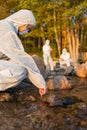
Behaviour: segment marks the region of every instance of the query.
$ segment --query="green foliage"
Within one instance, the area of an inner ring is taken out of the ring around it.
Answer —
[[[52,52],[51,55],[52,53],[52,57],[54,60],[57,56],[58,59],[58,52],[56,42],[52,41],[54,42],[50,43],[51,49],[52,47]]]
[[[26,52],[30,54],[31,55],[36,54],[43,58],[42,56],[43,54],[42,53],[42,49],[40,49],[34,46],[32,46],[28,44],[29,45],[24,46]]]
[[[49,38],[51,41],[51,45],[53,49],[52,55],[53,57],[57,57],[57,43],[56,45],[54,26],[56,26],[57,32],[58,37],[60,37],[60,32],[66,31],[67,26],[71,25],[69,26],[76,28],[77,28],[76,24],[82,27],[84,26],[84,23],[87,27],[87,23],[85,23],[84,19],[87,19],[87,2],[86,0],[50,0],[15,0],[5,0],[4,2],[1,0],[0,1],[0,8],[1,12],[0,19],[4,18],[10,15],[10,10],[13,9],[16,11],[20,9],[28,9],[33,11],[36,21],[36,26],[34,30],[25,36],[23,38],[24,47],[27,43],[28,44],[31,46],[26,46],[25,49],[28,52],[32,53],[37,53],[41,55],[42,55],[42,51],[40,46],[40,50],[36,45],[36,40],[33,40],[37,38],[37,39],[41,38],[41,39],[45,38]],[[62,44],[68,43],[63,39],[66,39],[62,32]],[[55,9],[56,25],[54,25],[54,7]],[[29,38],[33,37],[32,38],[29,42],[29,39],[26,43],[26,39],[29,37]],[[83,29],[85,35],[87,34],[87,30]],[[87,43],[85,39],[84,41],[84,45],[87,45]],[[75,24],[73,23],[74,18],[76,18],[76,19]],[[43,40],[41,40],[43,46]],[[32,51],[32,52],[29,51],[33,50]],[[86,17],[84,17],[85,15]],[[24,40],[25,38],[25,42]],[[32,46],[30,45],[32,44]],[[66,45],[67,47],[67,44]]]
[[[11,15],[10,12],[11,9],[14,9],[16,12],[17,8],[18,5],[19,1],[20,0],[14,0],[16,1],[12,0],[3,0],[5,1],[0,0],[0,11],[1,11],[0,15],[0,19],[2,19],[10,15]]]

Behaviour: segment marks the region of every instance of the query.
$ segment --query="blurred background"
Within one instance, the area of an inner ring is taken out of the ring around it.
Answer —
[[[52,49],[52,57],[54,60],[58,60],[63,48],[67,48],[71,55],[71,58],[76,62],[78,61],[83,62],[87,61],[87,1],[85,0],[80,0],[73,1],[75,0],[14,0],[0,0],[0,9],[1,11],[0,16],[0,20],[1,20],[10,15],[21,9],[27,9],[32,10],[36,20],[36,26],[34,30],[33,28],[33,31],[26,35],[20,37],[24,46],[25,50],[31,55],[36,54],[41,57],[42,57],[42,47],[45,42],[45,40],[48,38],[50,40]]]

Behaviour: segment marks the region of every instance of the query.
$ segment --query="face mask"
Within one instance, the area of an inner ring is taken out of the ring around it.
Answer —
[[[29,28],[26,28],[25,30],[21,32],[19,30],[19,35],[23,35],[26,34],[31,31]]]
[[[63,51],[64,56],[66,53],[66,51]]]

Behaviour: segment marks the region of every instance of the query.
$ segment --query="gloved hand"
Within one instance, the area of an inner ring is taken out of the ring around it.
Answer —
[[[39,88],[39,92],[41,96],[46,94],[47,90],[47,87],[43,87],[45,88]]]

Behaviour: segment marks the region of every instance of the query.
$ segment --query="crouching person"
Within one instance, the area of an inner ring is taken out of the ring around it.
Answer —
[[[21,10],[4,19],[0,21],[0,52],[2,55],[0,59],[0,91],[4,91],[8,89],[9,88],[16,86],[21,83],[21,81],[28,77],[33,84],[38,88],[39,88],[39,91],[40,95],[44,95],[45,94],[47,89],[46,88],[46,83],[37,66],[32,57],[25,52],[21,42],[18,36],[24,34],[28,33],[29,32],[35,27],[36,23],[35,19],[32,12],[28,10]]]
[[[71,60],[69,52],[68,53],[65,47],[62,51],[62,55],[61,53],[59,60],[60,66],[61,68],[68,67],[71,65]]]

